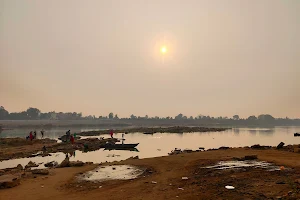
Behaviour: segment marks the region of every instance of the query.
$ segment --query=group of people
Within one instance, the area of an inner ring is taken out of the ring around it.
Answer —
[[[33,139],[37,139],[37,132],[35,131],[33,132],[32,130],[26,138],[28,141],[28,138],[31,142]],[[40,131],[41,135],[41,138],[44,138],[44,130],[42,130]]]
[[[69,129],[66,133],[67,139],[69,138],[70,142],[73,144],[74,144],[76,135],[76,133],[73,134],[75,135],[72,135],[70,130]]]

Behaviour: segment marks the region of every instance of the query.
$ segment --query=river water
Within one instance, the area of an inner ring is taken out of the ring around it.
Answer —
[[[181,134],[171,133],[158,133],[151,135],[145,135],[141,133],[131,133],[125,135],[125,143],[140,143],[137,147],[137,151],[120,151],[115,150],[109,151],[101,149],[99,150],[85,153],[78,151],[75,152],[75,156],[70,157],[72,161],[80,160],[86,162],[93,162],[97,163],[123,160],[133,156],[139,156],[139,158],[145,158],[161,156],[165,156],[175,148],[188,149],[196,150],[200,147],[204,147],[205,149],[214,148],[218,148],[222,146],[237,147],[250,146],[256,144],[275,146],[282,142],[286,144],[300,144],[300,137],[295,137],[292,135],[296,132],[300,132],[300,127],[290,127],[258,128],[235,128],[220,132],[194,133],[185,133]],[[0,162],[0,168],[13,167],[19,164],[26,164],[31,160],[38,163],[54,161],[61,162],[65,156],[63,153],[57,153],[52,156],[43,158],[30,158],[13,160]],[[0,137],[25,137],[30,130],[21,129],[3,131],[0,135]],[[55,139],[64,134],[66,130],[58,129],[52,129],[50,130],[45,130],[45,137]],[[71,133],[83,131],[79,129],[71,129]],[[121,133],[113,135],[117,138],[122,138]],[[104,137],[109,137],[109,135],[100,135]]]

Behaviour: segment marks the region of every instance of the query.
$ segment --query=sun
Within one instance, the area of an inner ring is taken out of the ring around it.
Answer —
[[[166,54],[167,53],[167,49],[166,46],[162,46],[160,50],[160,51],[162,54]]]

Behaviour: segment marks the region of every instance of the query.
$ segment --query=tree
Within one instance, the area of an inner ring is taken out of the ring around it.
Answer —
[[[132,114],[130,117],[132,119],[137,119],[137,117],[136,116]]]
[[[239,120],[240,119],[239,115],[234,115],[233,118],[233,120]]]
[[[9,112],[6,110],[5,109],[3,106],[0,106],[0,120],[8,119],[9,115]]]
[[[116,114],[114,118],[115,119],[119,119],[118,115]]]
[[[247,119],[247,120],[252,121],[258,120],[257,119],[257,117],[253,115],[254,116],[249,116]]]
[[[40,114],[41,113],[39,109],[30,107],[31,108],[28,108],[26,112],[27,114],[30,119],[38,119],[38,118]]]
[[[189,119],[192,120],[194,119],[193,116],[190,116]]]
[[[175,115],[175,119],[180,120],[183,118],[183,114],[179,113],[181,114],[178,114],[176,117]]]
[[[110,113],[109,113],[108,117],[109,119],[113,119],[114,115],[112,112]]]
[[[275,120],[276,119],[272,116],[268,114],[263,114],[258,116],[258,120],[267,121],[269,121],[270,122]]]

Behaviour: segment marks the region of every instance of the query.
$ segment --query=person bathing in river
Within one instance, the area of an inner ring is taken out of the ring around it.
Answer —
[[[37,139],[37,133],[38,132],[34,131],[34,139]]]
[[[110,130],[110,135],[112,139],[113,137],[113,130]]]
[[[44,138],[44,130],[41,130],[40,134],[41,132],[41,138]]]

